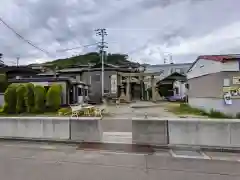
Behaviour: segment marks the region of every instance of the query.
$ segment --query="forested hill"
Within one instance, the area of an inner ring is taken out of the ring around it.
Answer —
[[[50,64],[54,66],[58,66],[59,68],[72,67],[70,66],[82,65],[95,64],[101,62],[100,58],[99,53],[95,52],[91,52],[83,55],[74,56],[69,58],[64,59],[60,59],[45,63],[46,64]],[[138,65],[138,63],[132,62],[127,60],[128,56],[124,54],[107,54],[105,58],[105,63],[115,65],[129,65],[134,66]]]

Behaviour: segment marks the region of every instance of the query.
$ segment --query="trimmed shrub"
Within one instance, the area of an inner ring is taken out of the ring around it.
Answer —
[[[5,74],[0,74],[0,93],[1,93],[5,92],[8,86],[8,84],[7,79]]]
[[[25,83],[26,90],[24,96],[25,103],[26,107],[26,111],[29,113],[33,112],[34,110],[34,85],[31,83],[27,83],[26,85]]]
[[[45,88],[42,86],[38,85],[34,87],[34,112],[39,113],[41,113],[45,111],[45,101],[46,95]]]
[[[17,86],[13,84],[12,84],[10,85],[9,85],[4,94],[4,103],[3,112],[6,113],[11,114],[16,113],[16,108],[17,96],[16,92]]]
[[[24,96],[26,92],[26,87],[22,84],[18,85],[18,86],[16,90],[17,96],[16,107],[16,111],[17,113],[21,113],[25,112],[26,108],[25,103]]]
[[[55,84],[53,84],[49,89],[46,96],[46,104],[49,110],[53,112],[57,111],[60,107],[61,103],[62,89],[61,85]]]
[[[58,110],[58,115],[70,115],[71,113],[71,108],[67,107],[69,108],[62,108]]]

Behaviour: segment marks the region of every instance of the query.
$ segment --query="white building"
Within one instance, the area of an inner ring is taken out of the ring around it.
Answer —
[[[212,109],[223,112],[227,114],[235,114],[240,112],[240,70],[240,55],[209,55],[205,56],[199,56],[190,68],[187,73],[187,77],[189,86],[188,95],[189,104],[194,107],[203,109],[209,111]],[[226,95],[226,93],[230,93],[231,97],[231,104],[227,103],[224,99],[224,95]]]

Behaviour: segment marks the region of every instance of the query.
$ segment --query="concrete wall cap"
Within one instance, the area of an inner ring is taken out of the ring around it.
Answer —
[[[77,117],[79,118],[75,117],[43,117],[39,116],[33,117],[20,117],[14,116],[16,117],[11,117],[5,116],[7,117],[0,117],[0,120],[12,119],[31,120],[71,120],[69,119],[74,120],[80,120],[78,121],[85,120],[100,120],[103,118],[99,117]]]
[[[235,123],[233,122],[239,123],[240,121],[240,119],[221,119],[205,118],[170,118],[172,119],[168,118],[168,121],[171,122],[177,121],[180,122],[207,122],[211,123],[211,122],[215,123],[213,122],[229,123]]]
[[[27,120],[68,120],[71,118],[67,117],[42,117],[38,116],[34,117],[20,117],[14,116],[16,117],[11,117],[5,116],[7,117],[0,117],[0,120],[12,119]]]
[[[83,121],[84,120],[102,120],[102,118],[100,117],[77,117],[79,118],[75,117],[70,117],[71,120]]]

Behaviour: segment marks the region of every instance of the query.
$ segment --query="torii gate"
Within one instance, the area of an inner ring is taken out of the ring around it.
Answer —
[[[155,102],[159,99],[159,96],[160,98],[156,85],[155,87],[156,82],[155,80],[155,76],[158,76],[162,74],[162,70],[161,72],[153,73],[146,73],[142,72],[132,73],[128,73],[118,72],[118,73],[120,80],[121,90],[120,101],[123,100],[127,102],[129,102],[131,101],[130,90],[130,83],[133,82],[149,82],[149,81],[151,82],[152,94],[152,101]],[[123,82],[126,82],[126,95],[124,92]],[[131,77],[136,77],[136,76],[140,78],[138,79],[134,79]],[[152,77],[149,79],[143,79],[146,77]],[[122,77],[125,77],[126,79],[127,80],[122,80]],[[141,89],[141,93],[143,90],[144,89]]]

